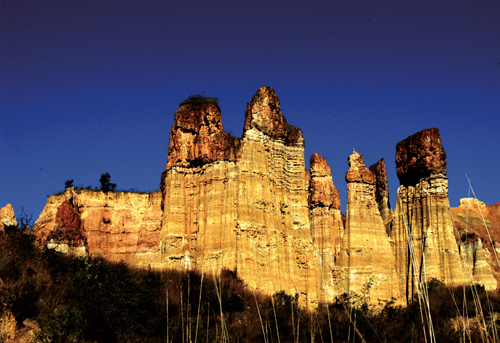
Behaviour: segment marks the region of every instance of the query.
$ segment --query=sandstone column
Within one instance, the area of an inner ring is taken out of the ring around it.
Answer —
[[[336,282],[337,293],[353,292],[364,297],[370,303],[376,303],[380,300],[388,301],[394,298],[399,299],[398,281],[396,274],[394,256],[385,227],[379,212],[378,205],[375,198],[376,179],[374,174],[366,168],[363,162],[363,157],[354,151],[348,160],[350,167],[346,175],[346,181],[348,185],[348,191],[346,227],[343,237],[341,249],[334,275]]]
[[[336,262],[340,250],[344,229],[342,214],[340,208],[340,198],[338,189],[334,186],[330,168],[327,164],[327,160],[314,152],[310,159],[310,170],[311,174],[309,184],[309,218],[311,225],[311,233],[317,256],[317,282],[322,291],[321,300],[333,300],[334,294],[331,282],[331,274]]]
[[[438,128],[434,128],[421,131],[396,144],[396,158],[397,174],[401,185],[398,191],[393,223],[390,235],[395,244],[396,264],[401,283],[400,291],[409,301],[415,292],[419,283],[427,281],[431,278],[435,278],[449,285],[458,285],[464,283],[464,275],[457,244],[453,232],[453,224],[448,197],[448,180],[446,176],[446,155],[442,146]]]

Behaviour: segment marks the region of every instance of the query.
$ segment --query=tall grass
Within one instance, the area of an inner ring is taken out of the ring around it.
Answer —
[[[39,247],[33,234],[14,228],[0,233],[0,341],[19,341],[30,339],[43,342],[251,342],[343,342],[350,340],[372,342],[425,342],[426,338],[422,327],[419,304],[416,300],[407,307],[395,306],[394,301],[377,308],[366,303],[366,297],[354,294],[338,296],[332,303],[322,303],[312,313],[299,306],[298,298],[282,291],[270,296],[248,289],[235,271],[224,270],[218,275],[168,270],[158,271],[131,268],[122,263],[111,263],[101,258],[77,258]],[[462,288],[450,288],[431,280],[427,286],[429,301],[429,310],[437,342],[476,342],[494,337],[499,323],[500,298],[498,293],[487,293],[481,286],[466,287],[465,297]],[[478,318],[477,301],[491,309],[483,313],[484,319]],[[346,312],[345,308],[352,308],[352,313]],[[355,317],[357,325],[351,327]],[[464,314],[456,310],[464,308]],[[467,334],[462,333],[466,325]]]

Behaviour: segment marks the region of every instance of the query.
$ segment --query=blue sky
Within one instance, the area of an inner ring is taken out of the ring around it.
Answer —
[[[209,96],[218,97],[225,129],[238,137],[242,134],[245,107],[260,86],[272,86],[281,100],[281,108],[288,122],[302,129],[306,143],[306,162],[314,151],[327,158],[345,210],[347,158],[354,148],[363,155],[367,166],[385,158],[392,206],[399,185],[394,160],[396,143],[417,131],[432,127],[438,127],[447,154],[451,206],[458,206],[459,199],[468,196],[467,173],[479,199],[489,205],[500,201],[499,159],[500,95],[500,2],[491,0],[469,1],[158,1],[22,1],[2,0],[0,11],[0,207],[11,202],[17,214],[23,208],[36,219],[45,205],[47,196],[64,189],[64,182],[72,178],[77,186],[98,186],[100,175],[107,171],[120,189],[154,190],[159,188],[160,176],[166,164],[170,130],[178,103],[190,95],[203,92]]]

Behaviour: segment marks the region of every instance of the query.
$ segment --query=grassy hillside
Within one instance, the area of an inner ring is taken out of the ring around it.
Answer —
[[[114,264],[100,258],[76,258],[39,246],[33,233],[24,227],[24,233],[15,226],[0,232],[0,341],[69,342],[327,342],[363,341],[370,342],[425,342],[424,334],[429,341],[430,322],[417,301],[404,308],[391,303],[383,304],[377,309],[365,304],[371,285],[367,285],[365,294],[338,297],[332,304],[320,304],[316,311],[307,311],[299,306],[296,298],[281,292],[271,297],[251,291],[238,277],[237,272],[224,270],[220,276],[192,272],[136,270],[122,263]],[[497,339],[497,315],[500,311],[500,302],[497,294],[488,294],[479,288],[448,289],[434,279],[428,286],[429,312],[436,342],[485,341]]]

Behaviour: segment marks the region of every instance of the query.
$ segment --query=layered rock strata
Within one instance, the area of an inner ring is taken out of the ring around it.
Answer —
[[[376,302],[380,300],[389,301],[393,298],[398,299],[400,295],[397,275],[396,275],[394,254],[376,201],[376,175],[368,170],[363,162],[363,156],[354,151],[348,159],[350,167],[346,175],[347,189],[347,197],[346,226],[339,257],[334,270],[334,276],[337,288],[337,293],[352,292],[370,298],[369,302]]]
[[[491,254],[487,249],[483,248],[482,240],[474,234],[470,234],[468,239],[460,244],[460,252],[464,265],[465,275],[470,284],[479,284],[484,286],[486,290],[496,290],[498,286],[497,281],[494,276],[490,265],[492,261]]]
[[[488,289],[496,289],[500,280],[500,203],[487,206],[482,202],[473,198],[462,198],[459,207],[451,208],[455,230],[455,234],[465,264],[466,270],[475,283],[483,284]],[[465,256],[470,257],[465,261]],[[491,280],[493,276],[495,281]],[[463,254],[467,251],[467,255]]]
[[[50,196],[45,207],[35,225],[35,229],[43,240],[52,247],[79,255],[87,254],[96,256],[100,255],[111,261],[123,261],[134,266],[158,266],[159,258],[158,250],[161,224],[161,193],[106,192],[68,188],[64,193]]]
[[[340,198],[338,189],[334,186],[330,168],[326,160],[317,153],[313,153],[310,159],[309,202],[309,217],[311,230],[312,240],[319,254],[319,272],[323,281],[323,289],[327,289],[326,285],[331,278],[331,273],[336,263],[336,260],[340,251],[344,229],[342,214],[340,208]]]
[[[246,107],[244,130],[241,140],[230,138],[231,146],[220,143],[215,144],[235,153],[227,154],[216,154],[193,167],[185,167],[186,163],[180,164],[168,161],[161,183],[164,200],[160,249],[162,263],[170,267],[204,270],[218,273],[222,268],[237,270],[239,275],[249,286],[267,293],[274,293],[283,290],[290,294],[300,293],[308,296],[308,302],[316,301],[322,285],[321,276],[316,275],[314,267],[321,260],[312,243],[309,223],[308,192],[305,174],[304,143],[301,130],[288,124],[280,110],[279,101],[274,90],[268,87],[261,87]],[[172,128],[169,152],[180,150],[183,145],[194,146],[200,142],[218,140],[206,129],[201,128],[191,130],[199,133],[190,137],[183,135],[183,139],[192,139],[190,143],[177,138],[180,116],[176,115],[176,122]],[[205,126],[208,109],[199,108],[192,111],[192,121]],[[213,115],[219,123],[221,113],[217,110]],[[175,142],[184,142],[178,148]]]
[[[448,197],[448,180],[446,176],[446,155],[442,146],[438,129],[433,128],[421,131],[398,143],[396,147],[396,160],[397,174],[401,185],[398,191],[392,226],[390,236],[395,245],[396,266],[401,286],[400,291],[409,301],[420,285],[433,277],[449,285],[458,285],[464,283],[464,274],[456,241],[454,235],[454,229]]]

